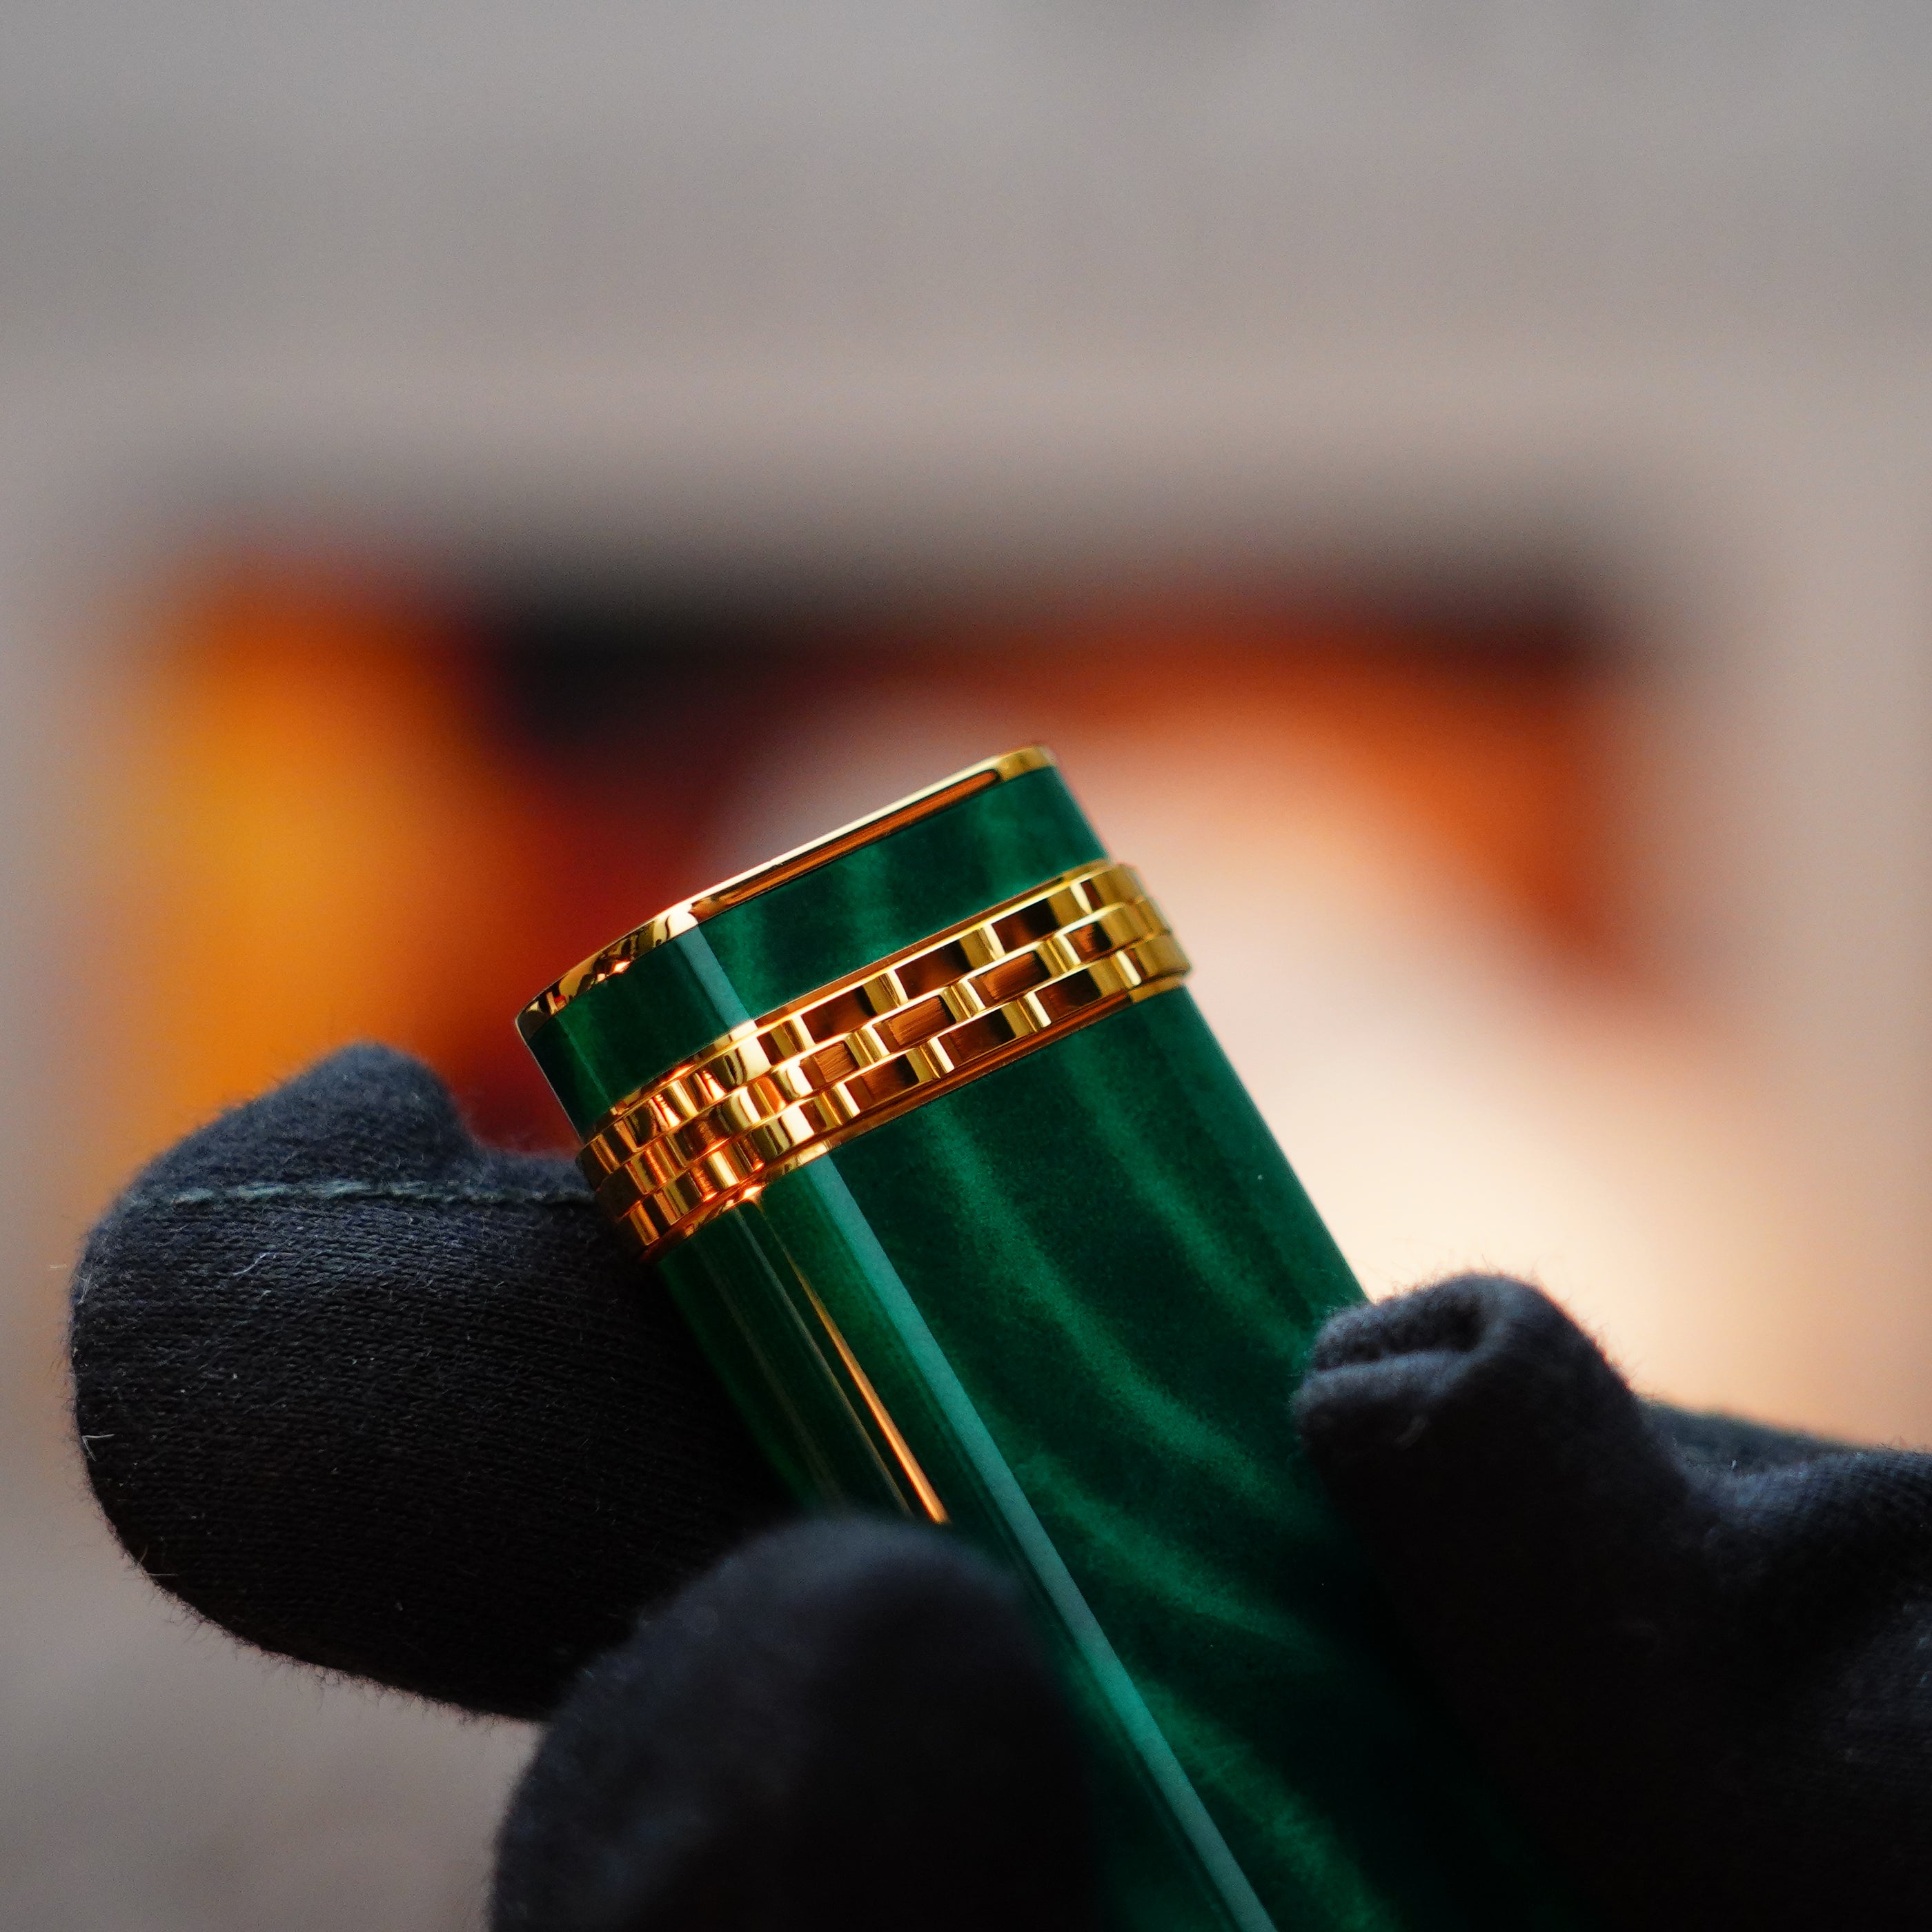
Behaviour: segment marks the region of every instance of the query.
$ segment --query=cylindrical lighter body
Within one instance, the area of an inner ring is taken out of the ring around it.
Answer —
[[[585,1171],[634,1231],[768,1454],[802,1498],[942,1522],[974,1540],[1021,1579],[1089,1736],[1112,1923],[1127,1932],[1571,1926],[1570,1906],[1408,1666],[1370,1578],[1303,1461],[1288,1404],[1315,1329],[1360,1291],[1186,991],[1180,955],[1130,873],[1111,865],[1048,761],[1016,754],[893,809],[598,957],[531,1010],[524,1030],[588,1142]]]

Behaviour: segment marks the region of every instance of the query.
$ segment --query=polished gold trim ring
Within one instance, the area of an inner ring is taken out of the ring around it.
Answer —
[[[1084,866],[736,1029],[618,1103],[590,1132],[578,1161],[601,1205],[651,1258],[713,1216],[750,1199],[772,1180],[855,1136],[1125,1005],[1178,985],[1190,966],[1176,939],[1131,868],[1111,862]]]

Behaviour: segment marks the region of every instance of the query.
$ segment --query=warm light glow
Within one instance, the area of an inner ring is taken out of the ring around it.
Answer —
[[[110,1016],[122,1104],[100,1147],[100,1190],[190,1124],[350,1038],[381,1037],[428,1057],[489,1131],[560,1144],[564,1129],[511,1028],[513,1014],[560,968],[668,904],[1010,745],[1051,743],[1114,854],[1138,867],[1197,964],[1194,989],[1371,1293],[1472,1264],[1539,1277],[1594,1326],[1645,1385],[1686,1399],[1832,1424],[1807,1362],[1784,1339],[1802,1250],[1760,1107],[1710,1040],[1657,1004],[1615,944],[1614,814],[1602,750],[1618,694],[1580,653],[1450,644],[1419,620],[1316,615],[1225,596],[1066,604],[1027,616],[968,609],[802,637],[790,653],[680,668],[592,719],[594,744],[538,746],[520,736],[478,628],[398,586],[264,564],[208,574],[175,600],[129,699],[104,900],[140,964],[117,980]]]

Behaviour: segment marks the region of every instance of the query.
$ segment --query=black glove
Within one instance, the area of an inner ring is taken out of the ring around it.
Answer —
[[[1080,1925],[1092,1912],[1090,1859],[1076,1746],[1030,1636],[1004,1584],[953,1544],[909,1530],[846,1522],[776,1528],[791,1514],[674,1314],[604,1228],[567,1162],[478,1148],[432,1076],[395,1054],[359,1048],[212,1126],[155,1164],[96,1230],[76,1280],[76,1407],[96,1493],[130,1552],[194,1607],[268,1648],[482,1711],[557,1715],[504,1828],[496,1922],[556,1932],[682,1926]],[[1932,1670],[1930,1458],[1865,1453],[1641,1406],[1555,1306],[1516,1284],[1468,1280],[1342,1316],[1325,1331],[1297,1404],[1307,1444],[1480,1749],[1615,1926],[1917,1924],[1932,1870],[1932,1719],[1918,1646]]]
[[[194,1609],[265,1648],[475,1710],[531,1718],[550,1710],[584,1663],[627,1635],[636,1617],[753,1532],[794,1513],[674,1311],[616,1244],[568,1160],[485,1150],[468,1135],[436,1076],[400,1054],[368,1046],[349,1049],[192,1136],[152,1165],[94,1231],[76,1274],[71,1336],[78,1422],[96,1495],[128,1550]]]
[[[849,1520],[800,1524],[760,1538],[684,1591],[628,1642],[583,1671],[550,1728],[513,1805],[500,1840],[494,1922],[505,1932],[749,1931],[811,1928],[943,1932],[1089,1932],[1096,1924],[1095,1874],[1078,1738],[1046,1660],[1008,1584],[958,1544],[926,1531]]]
[[[1331,1320],[1295,1403],[1302,1434],[1330,1492],[1366,1544],[1430,1666],[1520,1804],[1580,1876],[1612,1926],[1880,1928],[1932,1924],[1932,1456],[1842,1446],[1640,1404],[1588,1338],[1547,1298],[1514,1282],[1468,1278]]]

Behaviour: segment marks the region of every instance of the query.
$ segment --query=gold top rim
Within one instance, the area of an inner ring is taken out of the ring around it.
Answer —
[[[530,1001],[518,1016],[518,1030],[526,1042],[554,1015],[586,989],[626,970],[635,958],[717,914],[806,874],[861,846],[928,817],[998,783],[1056,765],[1048,748],[1036,743],[989,758],[673,905],[578,964]]]

